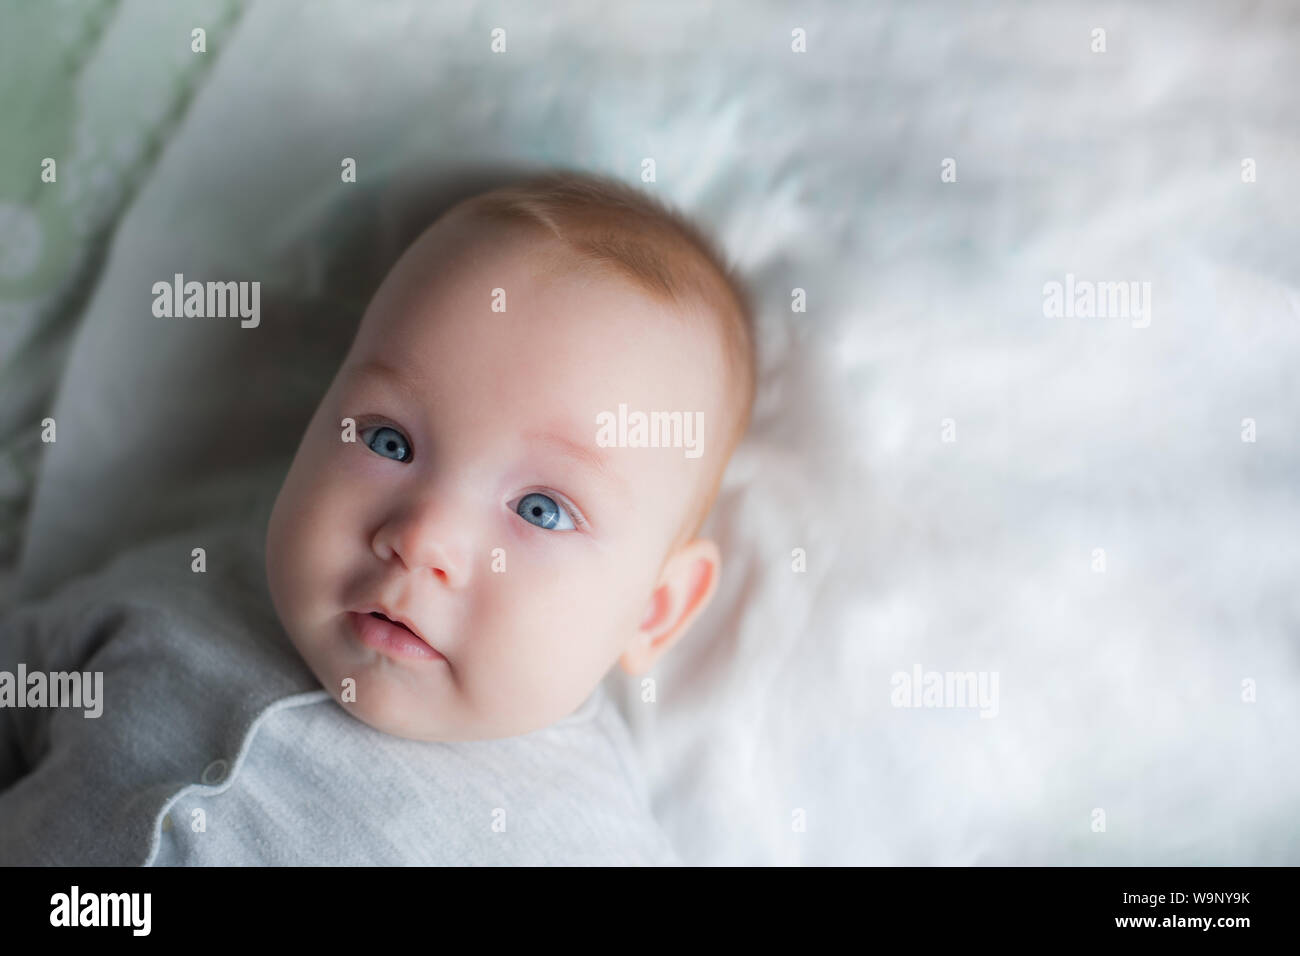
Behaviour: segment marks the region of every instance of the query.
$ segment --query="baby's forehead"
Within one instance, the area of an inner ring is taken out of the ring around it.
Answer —
[[[707,356],[718,325],[703,303],[677,300],[638,281],[615,266],[586,259],[560,241],[528,229],[500,227],[487,235],[472,229],[422,237],[386,276],[361,325],[375,327],[385,339],[394,336],[491,340],[506,331],[522,337],[576,335],[592,339],[616,339],[633,350],[655,340],[669,340],[681,349],[678,360]]]
[[[580,408],[586,420],[598,410],[615,410],[620,402],[649,411],[702,411],[717,428],[731,375],[717,320],[703,303],[681,303],[649,290],[618,271],[582,260],[563,244],[526,229],[497,228],[484,232],[473,227],[425,234],[382,284],[359,330],[356,350],[377,357],[400,355],[424,379],[431,379],[444,403],[490,391],[526,399],[530,405]]]

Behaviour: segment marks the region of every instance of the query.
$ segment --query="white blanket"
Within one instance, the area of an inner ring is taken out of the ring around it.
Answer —
[[[211,57],[218,58],[123,221],[65,370],[20,567],[20,593],[41,594],[135,540],[240,509],[282,472],[374,285],[402,246],[449,200],[526,168],[570,164],[639,181],[645,158],[655,160],[654,190],[712,228],[755,286],[761,314],[762,383],[753,429],[734,461],[711,525],[727,558],[721,589],[705,618],[654,674],[655,703],[617,673],[610,678],[645,756],[656,810],[685,861],[704,863],[1300,863],[1297,661],[1300,435],[1300,132],[1294,110],[1300,28],[1288,5],[1047,3],[990,9],[899,2],[878,5],[253,3]],[[154,319],[151,286],[174,275],[262,282],[262,322]],[[996,717],[969,707],[900,707],[897,673],[997,675]],[[1151,292],[1120,315],[1051,315],[1045,285],[1130,282]],[[339,181],[344,158],[357,160],[358,183]],[[505,30],[506,52],[492,53],[493,29]]]

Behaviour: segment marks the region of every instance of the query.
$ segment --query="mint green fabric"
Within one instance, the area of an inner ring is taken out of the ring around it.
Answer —
[[[0,28],[0,286],[0,605],[8,593],[43,449],[41,421],[49,414],[65,355],[108,247],[114,226],[153,165],[242,12],[243,0],[211,0],[182,4],[96,0],[56,2],[18,0],[6,3]],[[190,32],[198,26],[206,30],[206,53],[193,52]],[[54,159],[54,182],[42,181],[42,162]]]

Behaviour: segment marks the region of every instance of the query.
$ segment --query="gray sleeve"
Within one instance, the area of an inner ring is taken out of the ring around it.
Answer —
[[[18,696],[26,697],[27,689],[18,679],[35,672],[52,673],[83,670],[83,666],[120,625],[126,610],[114,601],[112,583],[103,576],[80,578],[50,597],[17,606],[0,617],[0,793],[6,790],[29,772],[47,746],[50,708],[18,706]]]
[[[19,717],[21,713],[5,695],[10,688],[15,695],[21,690],[16,685],[16,647],[19,641],[19,627],[30,631],[34,626],[29,622],[20,620],[12,613],[0,618],[0,681],[5,681],[8,688],[0,688],[0,794],[26,773],[27,764],[22,755],[23,728]]]
[[[0,619],[0,792],[5,791],[29,771],[37,737],[41,734],[41,717],[47,711],[19,706],[19,698],[26,694],[26,688],[20,685],[20,664],[25,665],[25,670],[45,670],[39,651],[46,646],[52,621],[49,616],[41,614],[39,606],[27,606],[10,612]]]

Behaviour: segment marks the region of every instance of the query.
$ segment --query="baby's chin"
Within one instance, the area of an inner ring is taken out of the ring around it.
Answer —
[[[425,675],[424,680],[413,685],[408,682],[409,672],[402,672],[397,663],[381,656],[371,670],[358,673],[355,700],[338,702],[349,714],[373,729],[389,735],[415,741],[452,743],[508,738],[541,730],[563,719],[563,714],[554,717],[516,711],[485,714],[474,710],[461,697],[449,674]]]
[[[387,735],[420,742],[455,743],[497,739],[514,736],[541,728],[531,727],[520,729],[507,726],[493,727],[425,713],[414,719],[409,712],[393,713],[393,709],[381,703],[367,707],[356,703],[343,705],[349,714],[371,728]]]
[[[356,644],[336,632],[321,638],[292,638],[297,651],[322,686],[349,715],[378,731],[406,739],[428,741],[448,741],[464,739],[461,721],[455,711],[454,685],[447,675],[412,670],[376,651]]]
[[[355,678],[356,695],[340,694],[335,699],[349,715],[375,730],[391,736],[422,742],[453,742],[480,738],[457,712],[457,703],[435,686],[415,692],[399,683],[396,678],[386,672],[387,661],[379,661],[373,672],[359,672]],[[438,704],[431,703],[440,697],[445,698]]]
[[[464,713],[464,707],[445,663],[425,668],[413,668],[368,648],[344,644],[344,650],[334,654],[321,654],[319,645],[307,648],[295,641],[299,652],[320,683],[349,716],[386,735],[422,742],[453,742],[493,738],[506,735]]]

